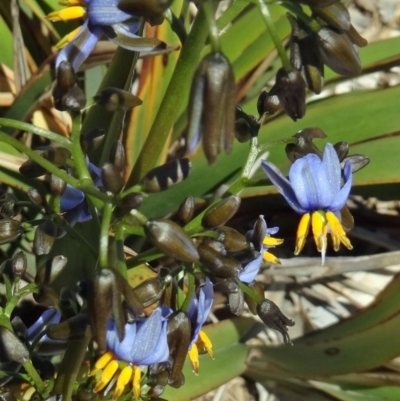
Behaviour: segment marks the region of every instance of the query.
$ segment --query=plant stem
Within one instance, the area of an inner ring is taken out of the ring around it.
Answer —
[[[127,187],[137,184],[144,175],[155,166],[160,155],[163,150],[171,129],[177,118],[183,98],[182,93],[184,93],[190,85],[200,53],[203,48],[207,33],[207,25],[205,20],[204,13],[200,10],[195,19],[192,28],[188,36],[167,89],[145,143],[128,180]]]
[[[116,224],[115,227],[115,231],[116,251],[117,261],[116,268],[121,274],[122,276],[126,278],[127,276],[127,268],[125,258],[124,246],[125,232],[123,224]]]
[[[109,231],[111,222],[113,207],[112,203],[107,203],[104,205],[101,226],[100,236],[99,255],[99,264],[100,268],[108,268],[108,259],[109,237]]]
[[[219,35],[219,31],[216,23],[215,16],[215,12],[213,2],[213,0],[206,0],[202,3],[202,7],[207,21],[209,32],[209,37],[211,45],[213,52],[220,52],[221,50],[220,40]]]
[[[23,366],[26,371],[28,376],[34,383],[35,387],[38,392],[42,397],[47,398],[47,394],[45,394],[46,387],[40,376],[30,360],[29,360],[23,364]]]
[[[80,138],[81,118],[80,113],[72,113],[72,131],[71,135],[72,145],[72,153],[74,161],[76,172],[79,179],[86,179],[91,180],[90,174],[88,170],[86,159],[83,153],[82,148],[80,142]]]
[[[263,302],[264,298],[261,297],[254,291],[244,283],[239,280],[240,279],[235,279],[241,290],[258,304],[261,304],[259,303]]]
[[[188,289],[186,293],[185,299],[181,307],[181,310],[187,313],[192,299],[195,292],[195,280],[194,276],[192,272],[187,272],[188,282]]]
[[[263,18],[266,24],[269,33],[277,51],[280,59],[281,59],[282,65],[286,72],[292,71],[292,67],[290,63],[289,59],[283,46],[281,40],[278,35],[276,29],[273,19],[272,19],[268,5],[262,0],[258,0],[258,4]]]
[[[132,268],[139,265],[143,263],[149,262],[163,256],[163,253],[161,252],[156,248],[153,248],[146,251],[142,252],[138,255],[130,259],[126,262],[128,268]]]

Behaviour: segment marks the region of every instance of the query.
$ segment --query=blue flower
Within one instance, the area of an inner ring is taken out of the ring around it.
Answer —
[[[260,269],[263,260],[272,263],[280,264],[280,260],[274,255],[268,251],[269,248],[274,247],[283,243],[283,239],[275,238],[271,236],[274,235],[279,231],[279,227],[268,228],[263,215],[260,215],[253,228],[247,235],[248,240],[253,244],[256,251],[260,253],[258,257],[248,263],[238,275],[239,280],[245,283],[250,283],[254,281]]]
[[[61,211],[65,213],[65,218],[72,226],[78,223],[84,222],[90,220],[92,216],[85,198],[85,194],[81,191],[68,184],[67,185],[65,191],[61,197],[60,204]],[[97,187],[102,187],[101,173],[101,169],[89,162],[88,165],[88,169],[94,182]]]
[[[141,367],[146,367],[150,365],[167,362],[169,358],[169,349],[167,339],[167,316],[173,311],[169,308],[163,307],[157,307],[148,318],[139,318],[135,323],[127,323],[125,326],[125,334],[124,339],[120,342],[117,328],[113,319],[109,319],[106,337],[107,346],[109,351],[102,355],[96,363],[91,375],[95,375],[101,371],[101,375],[96,384],[94,391],[98,392],[104,389],[108,385],[109,388],[113,386],[115,382],[112,378],[117,377],[113,398],[114,399],[118,398],[123,392],[128,383],[132,382],[133,391],[136,399],[140,399],[141,388],[140,384],[141,374]],[[116,374],[120,367],[119,361],[126,361],[129,365],[122,368],[118,376]]]
[[[140,20],[139,16],[134,16],[119,9],[118,6],[119,0],[65,0],[59,3],[67,6],[67,8],[50,13],[46,18],[51,21],[64,21],[83,18],[85,20],[82,26],[69,34],[59,42],[57,46],[62,49],[59,53],[56,60],[56,69],[62,61],[70,62],[73,68],[76,72],[90,54],[103,34],[118,45],[129,50],[136,51],[152,51],[157,49],[163,43],[157,40],[149,39],[143,39],[136,35],[140,25]]]
[[[294,162],[289,171],[289,180],[285,178],[275,165],[266,161],[262,161],[262,168],[269,178],[293,209],[298,213],[303,215],[298,226],[295,251],[296,255],[300,253],[304,246],[310,227],[312,228],[314,238],[318,251],[321,252],[322,263],[324,263],[327,244],[327,233],[330,232],[332,238],[334,251],[338,250],[341,243],[349,249],[353,249],[340,221],[340,210],[344,207],[350,193],[352,181],[352,169],[350,161],[346,162],[342,172],[341,165],[333,145],[325,144],[322,160],[315,154],[308,154]]]
[[[204,350],[213,358],[212,344],[208,336],[201,330],[209,315],[213,302],[214,294],[212,282],[206,277],[205,285],[199,288],[199,291],[198,295],[193,297],[188,309],[188,314],[192,323],[192,337],[188,354],[190,360],[194,371],[198,374],[199,364],[199,357],[198,359],[199,352]]]

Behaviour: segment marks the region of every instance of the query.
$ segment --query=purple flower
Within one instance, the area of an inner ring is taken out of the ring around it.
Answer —
[[[73,226],[73,225],[90,220],[92,216],[85,198],[85,194],[81,191],[68,184],[61,198],[60,203],[61,212],[65,212],[65,217],[69,224]],[[88,168],[95,185],[99,187],[103,186],[101,178],[101,169],[89,162],[88,164]]]
[[[317,248],[322,257],[322,263],[324,263],[327,241],[327,234],[329,230],[332,237],[334,250],[338,251],[341,242],[349,249],[353,249],[340,222],[340,209],[344,207],[350,192],[352,181],[352,175],[351,162],[347,161],[342,172],[340,161],[332,144],[325,144],[322,160],[315,154],[308,154],[296,160],[291,167],[289,173],[289,180],[285,178],[275,165],[266,161],[262,161],[262,168],[269,178],[293,209],[298,213],[303,215],[298,228],[296,242],[295,255],[299,254],[305,244],[305,239],[311,226]]]

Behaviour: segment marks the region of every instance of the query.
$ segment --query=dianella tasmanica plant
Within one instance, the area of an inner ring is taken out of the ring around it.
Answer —
[[[340,77],[353,77],[363,72],[358,50],[367,44],[352,25],[346,6],[341,1],[272,1],[104,0],[52,0],[46,2],[47,17],[38,17],[42,28],[47,30],[52,47],[36,80],[35,94],[28,84],[26,96],[34,102],[25,111],[0,118],[0,148],[14,157],[14,170],[8,164],[1,168],[0,227],[2,296],[0,314],[0,385],[10,401],[31,395],[32,399],[93,400],[133,400],[190,399],[244,372],[244,364],[223,367],[226,349],[252,331],[268,328],[278,332],[282,346],[291,349],[290,329],[296,322],[282,312],[277,304],[265,297],[264,283],[257,281],[261,267],[281,263],[279,258],[301,254],[306,244],[313,241],[324,265],[327,252],[353,248],[349,232],[355,223],[346,205],[355,173],[370,162],[367,156],[349,153],[349,143],[341,141],[318,146],[313,141],[331,135],[317,127],[294,126],[274,140],[259,133],[278,117],[291,124],[307,115],[306,98],[324,90],[324,68]],[[294,213],[301,214],[294,246],[289,255],[279,250],[285,240],[279,236],[279,223],[270,224],[269,204],[245,217],[242,196],[248,188],[273,184]],[[236,22],[250,15],[259,17],[262,25],[242,24],[239,34]],[[265,68],[253,88],[247,80],[261,62]],[[220,334],[208,324],[223,319]],[[48,78],[48,85],[39,89],[42,76]],[[249,37],[252,42],[236,43],[239,37]]]

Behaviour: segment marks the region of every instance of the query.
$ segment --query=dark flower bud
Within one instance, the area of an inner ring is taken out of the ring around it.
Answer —
[[[67,186],[66,182],[61,179],[55,175],[53,174],[47,174],[46,177],[50,191],[50,193],[54,196],[61,196],[64,192]]]
[[[214,291],[218,291],[223,293],[229,296],[229,294],[237,293],[238,292],[240,288],[237,282],[234,278],[229,278],[225,279],[217,279],[216,283],[214,287]]]
[[[210,165],[214,163],[222,148],[229,154],[233,145],[234,133],[235,105],[235,83],[232,68],[226,57],[221,52],[213,52],[204,57],[195,73],[191,90],[189,105],[189,119],[187,137],[188,147],[188,151],[192,152],[202,136],[204,153]]]
[[[84,93],[81,88],[76,85],[66,91],[61,89],[56,83],[56,85],[53,90],[54,106],[57,110],[62,111],[73,111],[77,112],[81,110],[85,107],[86,103],[86,98]]]
[[[126,111],[131,109],[142,104],[142,100],[136,96],[129,92],[121,89],[111,87],[104,89],[94,96],[94,100],[108,111],[112,112],[119,111]]]
[[[136,15],[140,16],[147,17],[163,13],[172,4],[172,0],[120,0],[118,4],[118,8],[132,15]]]
[[[24,364],[29,358],[29,353],[26,347],[14,333],[10,330],[3,326],[0,326],[0,356],[2,362],[15,362],[20,364]]]
[[[85,314],[79,314],[61,323],[57,324],[53,324],[49,325],[46,329],[46,333],[49,338],[55,340],[74,340],[83,338],[86,334],[90,332],[90,326],[88,320],[88,316]]]
[[[168,284],[172,282],[172,276],[168,275],[163,277],[152,278],[144,281],[133,289],[134,294],[135,293],[142,303],[144,308],[149,306],[160,300],[163,295],[165,289]]]
[[[221,241],[225,247],[226,250],[230,252],[235,252],[240,251],[247,248],[248,244],[244,235],[241,234],[236,230],[230,227],[222,226],[216,231],[220,234],[217,241]]]
[[[102,177],[102,182],[105,189],[113,193],[117,193],[121,191],[125,184],[125,182],[120,170],[111,163],[106,163],[101,167]]]
[[[202,223],[203,227],[208,228],[213,228],[218,227],[223,225],[233,217],[239,209],[241,201],[240,197],[236,195],[233,195],[220,201],[209,207],[206,211],[202,219]]]
[[[66,92],[72,88],[77,84],[77,80],[73,69],[71,64],[67,61],[62,61],[59,65],[56,72],[56,79],[58,88],[62,91]]]
[[[328,27],[323,27],[318,33],[318,41],[321,54],[324,63],[335,72],[341,75],[348,76],[356,76],[360,74],[362,70],[361,64],[356,46],[352,43],[347,34]]]
[[[316,154],[322,158],[322,152],[314,145],[313,140],[316,138],[326,138],[326,134],[318,127],[313,127],[311,128],[306,128],[297,132],[293,137],[298,139],[297,144],[290,144],[286,145],[285,150],[288,158],[292,163],[299,158],[303,157],[307,154],[312,153]]]
[[[270,115],[274,115],[276,113],[281,110],[281,106],[280,101],[277,95],[276,86],[273,86],[269,92],[265,91],[262,91],[258,98],[257,105],[257,109],[260,116],[264,114]]]
[[[0,196],[0,216],[3,218],[11,218],[18,214],[20,210],[15,208],[15,204],[19,201],[18,200],[13,194],[9,193],[6,193]]]
[[[35,188],[32,187],[28,189],[27,193],[28,197],[31,202],[32,203],[37,206],[42,206],[46,205],[46,201],[44,196]]]
[[[125,150],[123,145],[121,141],[117,140],[119,141],[114,142],[114,143],[111,148],[109,158],[109,162],[112,164],[123,173],[125,171],[126,165],[126,159]]]
[[[209,238],[204,238],[201,242],[201,246],[209,247],[210,248],[214,250],[218,253],[222,255],[226,255],[226,250],[224,244],[218,240],[216,240]]]
[[[59,307],[63,317],[69,318],[77,315],[80,308],[78,304],[76,294],[75,292],[71,290],[66,288],[62,288],[60,292],[60,298]]]
[[[192,219],[194,212],[195,206],[195,202],[194,197],[190,196],[186,198],[184,202],[183,201],[179,207],[178,212],[178,214],[177,212],[179,222],[183,225],[186,225]]]
[[[184,158],[173,161],[167,163],[161,166],[159,166],[149,171],[143,178],[142,182],[144,187],[144,191],[152,193],[159,192],[167,189],[181,182],[188,177],[191,169],[191,163],[188,158]]]
[[[253,137],[257,136],[260,126],[257,121],[255,116],[251,116],[246,113],[242,110],[240,106],[236,106],[235,123],[235,137],[240,143],[244,143],[248,141]]]
[[[246,285],[254,291],[259,298],[264,298],[264,286],[260,283],[254,281],[251,283]],[[244,298],[247,305],[248,305],[249,309],[253,315],[257,315],[257,302],[252,298],[246,294],[244,294]]]
[[[184,312],[175,312],[169,319],[167,327],[167,339],[171,356],[173,361],[169,379],[169,383],[172,387],[177,388],[184,384],[184,378],[182,371],[185,362],[191,339],[191,325],[190,320]]]
[[[282,313],[277,305],[271,301],[266,298],[262,303],[257,305],[257,313],[258,315],[265,325],[272,329],[279,331],[283,337],[284,343],[289,344],[291,343],[290,338],[288,332],[287,326],[294,326],[294,321],[288,318]]]
[[[359,47],[363,47],[367,46],[368,42],[365,38],[362,37],[354,27],[353,25],[350,25],[350,29],[346,32],[348,36],[352,43]]]
[[[200,257],[200,261],[203,265],[203,269],[205,272],[217,277],[226,278],[236,277],[242,269],[241,263],[233,258],[227,257],[222,255],[213,249],[202,244],[198,247],[198,252]]]
[[[239,316],[243,313],[244,307],[244,295],[243,291],[239,288],[238,287],[238,291],[229,293],[228,298],[228,303],[231,313],[235,315],[235,316]]]
[[[192,240],[182,227],[175,223],[167,219],[162,219],[148,222],[144,227],[146,235],[151,243],[167,255],[184,262],[195,262],[199,259],[199,255]]]
[[[36,229],[34,238],[33,243],[33,251],[37,256],[41,255],[45,255],[50,253],[56,237],[57,237],[57,227],[52,220],[47,220],[40,224]]]
[[[347,161],[351,161],[352,173],[354,173],[360,170],[369,164],[370,160],[369,158],[364,155],[358,154],[354,154],[356,155],[351,155],[343,159],[341,163],[341,167],[343,168]]]
[[[27,266],[27,259],[26,255],[23,251],[19,251],[13,256],[12,261],[12,267],[13,273],[15,276],[22,277],[24,274],[26,270]]]
[[[19,171],[23,176],[30,178],[37,178],[46,174],[48,172],[44,168],[32,160],[27,160],[20,166]]]
[[[345,31],[349,30],[351,25],[350,20],[350,15],[346,7],[339,1],[325,7],[316,7],[312,9],[313,15],[318,17],[324,21],[329,25],[334,28]]]
[[[80,139],[80,143],[83,151],[85,153],[89,153],[96,149],[102,142],[104,139],[105,135],[105,131],[102,129],[96,128],[94,128],[82,135],[81,135]]]
[[[306,93],[305,90],[306,86],[301,74],[298,70],[293,70],[288,73],[282,68],[278,70],[276,77],[276,82],[274,86],[278,98],[281,105],[287,114],[295,121],[301,118],[305,115],[305,97]]]
[[[58,276],[67,264],[68,260],[64,255],[58,255],[48,261],[38,269],[35,278],[35,282],[39,284],[51,284]]]
[[[0,220],[0,245],[6,244],[11,242],[18,238],[21,234],[22,234],[23,230],[19,221],[13,219],[7,218],[5,218]]]
[[[38,291],[37,293],[33,293],[33,297],[35,301],[39,304],[43,306],[50,307],[55,307],[58,305],[59,301],[59,297],[57,292],[52,288],[46,285],[39,285],[38,287]]]
[[[342,141],[335,144],[334,143],[334,148],[340,161],[343,161],[344,159],[347,155],[349,150],[349,146],[348,142],[346,142]]]
[[[128,213],[129,213],[129,211],[133,209],[137,209],[141,206],[143,202],[143,198],[142,194],[138,193],[131,193],[127,195],[119,202],[117,209],[116,207],[115,214],[118,216],[122,216]]]

